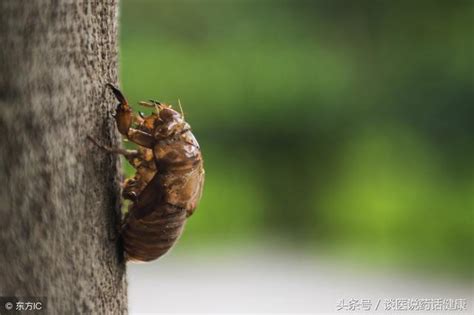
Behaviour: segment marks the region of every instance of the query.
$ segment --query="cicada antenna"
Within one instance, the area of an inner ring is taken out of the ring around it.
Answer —
[[[140,101],[138,104],[145,107],[155,107],[154,103],[150,103],[146,101]]]
[[[182,117],[183,121],[184,119],[184,113],[183,109],[181,105],[180,99],[178,97],[178,106],[179,106]]]
[[[161,102],[154,100],[149,100],[147,101],[141,101],[140,100],[139,105],[146,107],[153,107],[155,108],[157,113],[159,113],[159,107],[161,104]]]

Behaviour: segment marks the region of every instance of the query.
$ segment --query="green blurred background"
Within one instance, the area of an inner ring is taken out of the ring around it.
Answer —
[[[474,180],[473,25],[474,1],[333,1],[141,1],[121,0],[121,40],[120,51],[122,88],[133,103],[151,98],[177,105],[178,97],[203,151],[207,176],[203,199],[197,212],[189,221],[177,250],[208,250],[217,252],[256,244],[335,255],[378,265],[391,265],[472,277],[473,268],[474,220]]]

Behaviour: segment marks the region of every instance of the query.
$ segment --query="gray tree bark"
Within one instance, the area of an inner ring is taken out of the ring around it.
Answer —
[[[47,297],[47,314],[119,314],[127,312],[125,265],[115,229],[115,214],[119,207],[119,159],[100,151],[85,138],[88,134],[108,145],[118,145],[118,140],[110,113],[116,102],[105,86],[106,82],[117,83],[117,1],[87,0],[0,0],[0,9],[0,169],[2,188],[0,192],[0,296]]]

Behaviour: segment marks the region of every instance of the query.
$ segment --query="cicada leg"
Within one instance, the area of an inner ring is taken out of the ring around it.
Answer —
[[[90,136],[87,136],[88,139],[101,149],[109,153],[122,155],[129,161],[132,166],[134,165],[133,161],[138,157],[139,157],[140,153],[136,150],[127,150],[122,148],[110,147],[104,145],[99,143],[95,139]]]
[[[154,147],[155,143],[156,142],[154,137],[150,134],[146,132],[137,129],[131,128],[130,127],[126,136],[130,141],[144,147],[151,149]]]
[[[90,136],[86,137],[94,144],[101,149],[109,153],[123,155],[128,161],[137,171],[136,175],[125,180],[121,185],[122,189],[122,197],[133,202],[129,207],[136,201],[137,197],[146,185],[143,181],[138,174],[138,170],[147,159],[146,152],[149,149],[133,150],[127,150],[122,148],[110,147],[101,144]],[[115,227],[119,234],[120,234],[122,227],[124,223],[125,217],[122,211],[121,211],[116,214]],[[109,240],[115,240],[115,237],[109,235]]]
[[[139,145],[143,146],[147,148],[153,148],[155,141],[154,137],[150,134],[146,132],[137,129],[131,128],[134,118],[131,107],[129,105],[126,99],[123,95],[120,90],[115,87],[111,84],[106,84],[112,91],[119,102],[116,109],[115,116],[117,127],[120,133],[126,137],[131,141]]]
[[[95,145],[109,153],[123,155],[128,161],[137,171],[139,167],[143,167],[143,163],[146,159],[145,153],[141,150],[128,150],[120,148],[113,148],[103,145],[99,143],[94,139],[88,135],[88,139],[94,143]],[[135,201],[137,195],[139,191],[143,189],[141,184],[141,180],[135,176],[125,180],[122,185],[123,191],[122,196],[126,199],[130,200]]]

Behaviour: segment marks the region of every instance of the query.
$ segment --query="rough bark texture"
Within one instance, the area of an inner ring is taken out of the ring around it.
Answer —
[[[0,0],[0,37],[2,45],[0,53],[0,172],[3,186],[0,192],[0,296],[41,296],[47,298],[48,314],[126,313],[127,308],[125,270],[121,249],[116,237],[114,215],[119,207],[118,159],[99,150],[85,138],[90,135],[109,145],[117,145],[117,136],[110,113],[116,102],[105,86],[106,82],[117,83],[117,1]]]

